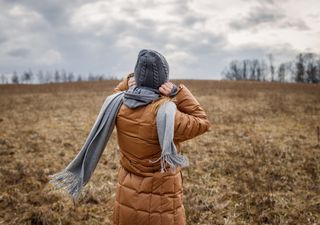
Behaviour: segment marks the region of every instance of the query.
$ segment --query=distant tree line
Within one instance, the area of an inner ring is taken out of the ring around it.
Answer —
[[[67,82],[84,81],[107,80],[111,80],[118,79],[114,76],[108,75],[108,76],[104,74],[96,74],[90,73],[86,76],[82,74],[77,74],[77,75],[72,72],[66,72],[65,70],[45,71],[39,70],[39,71],[35,73],[31,70],[29,70],[21,73],[17,73],[15,70],[11,75],[0,74],[0,83],[5,84],[5,83],[22,84],[26,84],[37,83],[41,84],[48,83],[60,83]]]
[[[269,54],[266,59],[253,59],[235,60],[231,61],[227,68],[222,72],[224,79],[233,80],[245,80],[268,81],[288,82],[307,83],[320,83],[320,55],[313,53],[300,53],[292,60],[287,62],[281,63],[277,66],[275,65],[273,55]]]

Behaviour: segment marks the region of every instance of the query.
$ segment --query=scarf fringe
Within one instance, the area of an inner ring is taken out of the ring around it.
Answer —
[[[166,169],[166,165],[169,165],[171,169],[172,169],[174,173],[177,167],[183,168],[189,166],[189,161],[187,157],[180,154],[167,154],[165,155],[160,155],[162,156],[158,159],[154,161],[150,161],[153,163],[158,162],[160,159],[161,171],[159,172],[163,173],[167,171]]]
[[[82,179],[78,176],[69,171],[65,170],[58,173],[49,176],[51,180],[48,182],[51,183],[55,188],[56,189],[61,189],[68,193],[73,200],[74,200],[78,199],[83,187],[82,183]]]

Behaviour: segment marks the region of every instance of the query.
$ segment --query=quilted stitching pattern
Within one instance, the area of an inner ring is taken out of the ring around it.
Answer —
[[[138,176],[129,172],[122,168],[119,171],[116,196],[116,200],[114,208],[114,225],[127,224],[129,220],[131,225],[139,224],[148,225],[178,225],[185,224],[185,214],[182,202],[182,182],[180,172],[170,175],[167,173],[162,174],[158,173],[151,177],[146,177]]]

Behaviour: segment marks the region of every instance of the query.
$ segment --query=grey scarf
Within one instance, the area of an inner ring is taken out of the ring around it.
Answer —
[[[138,87],[134,87],[125,92],[121,92],[107,97],[89,134],[83,146],[77,155],[68,165],[63,171],[50,176],[50,182],[55,188],[65,190],[73,200],[77,200],[83,188],[87,184],[95,169],[114,128],[117,114],[122,104],[124,104],[131,108],[136,108],[140,106],[146,105],[159,98],[160,96],[156,90]],[[173,141],[174,129],[174,121],[176,109],[176,105],[171,101],[160,106],[157,115],[157,129],[159,141],[162,150],[161,157],[153,162],[161,161],[161,172],[164,172],[166,167],[166,162],[174,171],[177,166],[184,167],[188,166],[188,158],[177,153],[176,147]]]

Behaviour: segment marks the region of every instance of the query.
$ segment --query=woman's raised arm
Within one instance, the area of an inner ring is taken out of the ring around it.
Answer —
[[[210,127],[210,123],[207,116],[205,112],[198,102],[186,86],[180,85],[177,95],[175,97],[175,102],[177,106],[177,111],[175,117],[175,124],[174,141],[181,142],[195,137],[202,134],[207,131],[208,131]]]

